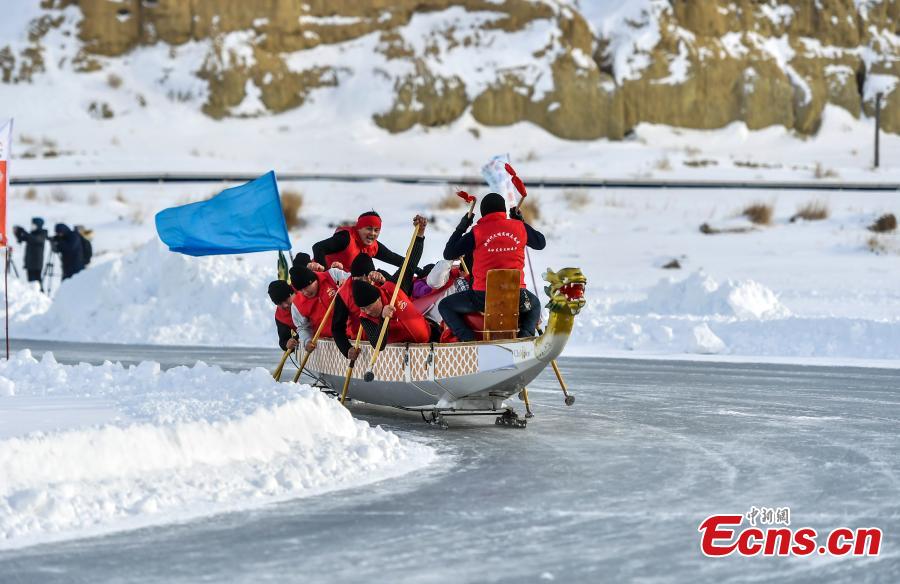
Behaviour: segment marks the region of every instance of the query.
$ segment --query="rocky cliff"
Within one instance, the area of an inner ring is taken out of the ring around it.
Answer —
[[[826,103],[838,105],[856,116],[873,114],[875,94],[883,93],[883,129],[900,134],[900,0],[491,0],[56,0],[43,0],[41,15],[30,23],[27,42],[4,47],[0,38],[0,75],[5,83],[26,83],[45,70],[43,36],[73,15],[80,50],[67,66],[82,73],[99,72],[120,59],[150,48],[170,47],[174,66],[190,67],[190,74],[205,84],[197,105],[210,117],[270,115],[304,106],[311,95],[323,88],[372,95],[359,97],[360,108],[371,108],[372,122],[390,132],[401,132],[417,125],[431,127],[449,124],[468,113],[483,126],[496,126],[528,121],[567,139],[620,138],[641,121],[693,128],[717,128],[738,120],[753,129],[779,124],[805,134],[816,133]],[[197,60],[178,64],[179,47],[190,47]],[[174,99],[187,99],[171,87],[167,94]]]

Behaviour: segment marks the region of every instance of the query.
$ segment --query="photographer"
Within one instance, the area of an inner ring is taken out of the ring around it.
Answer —
[[[45,244],[48,238],[48,232],[43,228],[44,220],[39,217],[32,218],[32,230],[30,233],[20,226],[14,226],[14,234],[18,242],[25,244],[24,263],[24,267],[27,273],[28,281],[38,281],[43,292],[42,270],[44,266],[44,258]]]
[[[51,243],[54,251],[60,254],[62,266],[62,279],[64,280],[81,271],[84,267],[84,258],[82,240],[81,236],[72,230],[67,225],[59,223],[54,226],[55,235],[51,239]]]

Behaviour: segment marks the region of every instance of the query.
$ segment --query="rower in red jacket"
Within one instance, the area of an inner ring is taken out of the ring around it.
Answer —
[[[329,268],[338,268],[346,271],[358,254],[363,253],[373,258],[398,267],[402,266],[404,257],[390,250],[383,244],[377,241],[381,231],[382,221],[377,212],[371,211],[359,215],[355,225],[338,228],[332,236],[313,245],[313,257],[315,262]],[[419,220],[419,215],[413,221]]]
[[[346,272],[336,269],[320,272],[314,272],[308,268],[296,264],[290,271],[291,284],[297,292],[293,298],[291,313],[300,342],[305,347],[306,351],[312,351],[315,347],[312,338],[325,316],[333,300],[344,282],[350,275]],[[331,337],[331,323],[332,315],[329,315],[319,336],[326,337]]]
[[[292,287],[286,282],[282,280],[271,281],[268,287],[268,293],[271,300],[276,305],[275,314],[276,327],[279,339],[279,345],[282,350],[292,350],[297,347],[298,342],[295,336],[296,328],[292,314],[292,304],[295,293]]]
[[[426,343],[431,340],[433,332],[438,330],[416,309],[411,300],[403,291],[399,290],[395,304],[391,307],[390,302],[397,285],[387,280],[380,288],[364,281],[351,282],[353,300],[359,307],[361,324],[371,344],[376,344],[384,318],[390,319],[386,336],[382,346],[386,343]]]

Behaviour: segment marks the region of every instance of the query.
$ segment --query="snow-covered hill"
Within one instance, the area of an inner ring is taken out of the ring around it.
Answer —
[[[817,2],[670,2],[663,0],[441,0],[368,3],[336,1],[268,3],[83,0],[79,2],[24,0],[0,24],[0,112],[17,117],[16,170],[24,174],[62,170],[180,169],[415,171],[466,173],[490,154],[510,151],[514,160],[536,162],[531,175],[631,175],[672,170],[695,175],[731,171],[751,178],[767,167],[806,178],[818,167],[848,178],[871,168],[871,120],[876,92],[884,93],[883,123],[887,132],[900,130],[898,3],[886,0],[832,0]],[[648,124],[703,129],[723,128],[712,146],[705,137],[656,128]],[[883,161],[897,153],[896,139],[886,140]],[[762,139],[750,139],[746,132],[765,128]],[[772,137],[789,144],[772,149]]]

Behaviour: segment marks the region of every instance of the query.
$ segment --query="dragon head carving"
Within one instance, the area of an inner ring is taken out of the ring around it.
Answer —
[[[559,312],[577,315],[584,306],[586,302],[584,298],[584,290],[587,280],[580,268],[567,267],[555,272],[549,268],[542,276],[549,283],[545,288],[545,292],[550,299],[546,307],[552,312]]]

